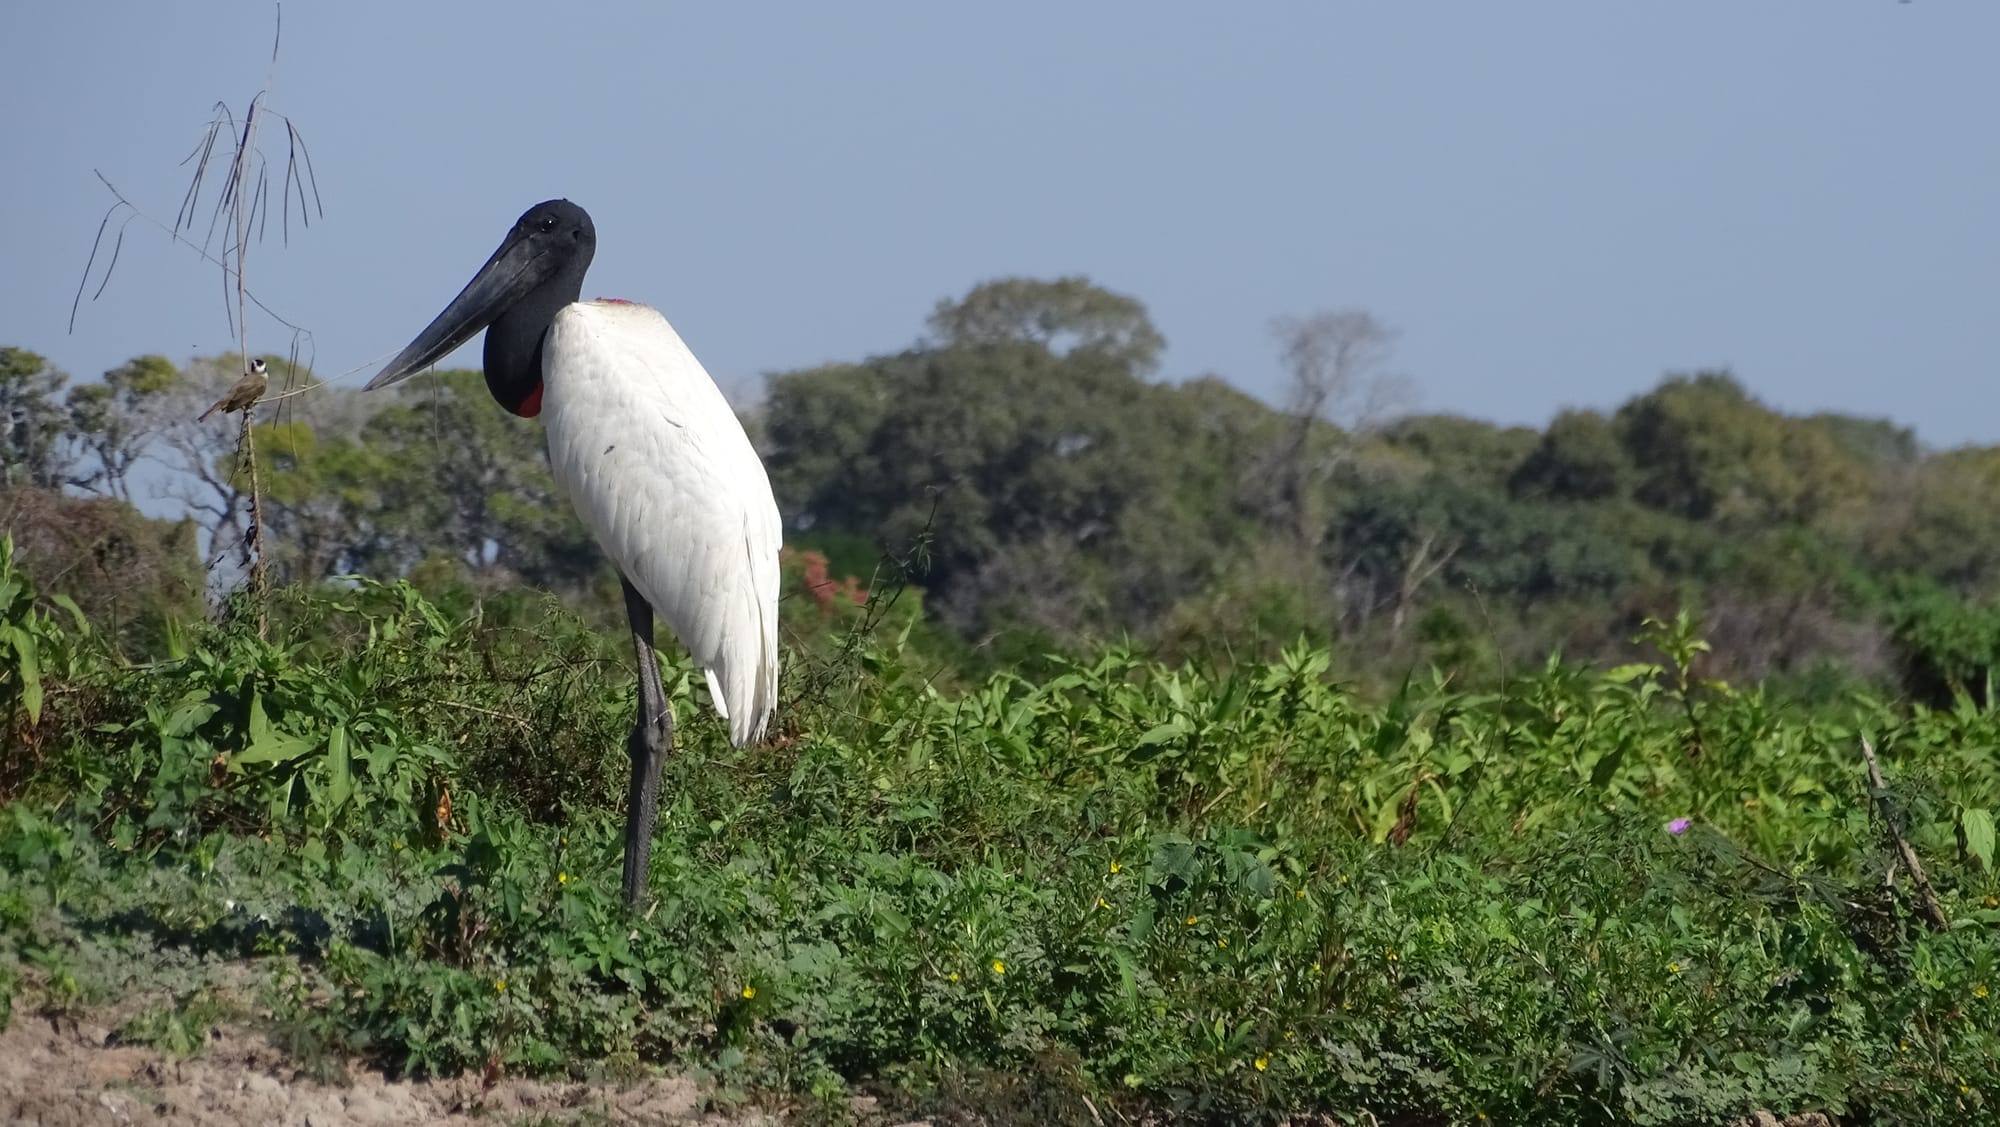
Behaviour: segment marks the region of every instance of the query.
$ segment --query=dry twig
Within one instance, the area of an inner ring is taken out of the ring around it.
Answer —
[[[283,124],[287,149],[281,192],[281,239],[289,243],[289,219],[295,202],[304,227],[324,212],[305,141],[290,119],[267,108],[282,36],[282,8],[279,4],[266,82],[248,103],[240,121],[225,102],[217,102],[204,135],[183,163],[194,167],[172,225],[159,222],[134,205],[99,171],[97,175],[115,201],[102,218],[72,305],[71,328],[113,219],[123,214],[104,271],[92,296],[94,302],[104,293],[121,253],[125,230],[133,219],[144,219],[221,270],[226,317],[244,365],[245,389],[258,386],[238,404],[232,391],[229,410],[241,410],[237,437],[239,472],[247,482],[248,524],[241,541],[257,608],[259,634],[265,630],[264,592],[266,565],[263,504],[254,440],[255,408],[268,398],[260,381],[266,364],[252,356],[247,313],[252,305],[292,331],[286,378],[295,378],[302,346],[309,344],[311,333],[275,313],[247,287],[248,248],[253,236],[261,242],[268,224],[270,166],[256,139],[267,118]],[[220,162],[223,177],[211,205],[205,233],[199,244],[191,239],[213,163]],[[233,526],[235,498],[223,518]]]
[[[1890,800],[1886,783],[1870,741],[1863,735],[1860,745],[1870,782],[1871,790],[1884,823],[1895,844],[1902,863],[1909,871],[1917,905],[1926,922],[1933,930],[1948,931],[1950,925],[1940,902],[1928,880],[1919,858],[1903,833]],[[1888,879],[1893,884],[1894,867],[1892,864]]]

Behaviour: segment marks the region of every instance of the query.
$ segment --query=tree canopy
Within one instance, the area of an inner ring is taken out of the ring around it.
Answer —
[[[977,662],[1095,638],[1128,638],[1173,652],[1224,655],[1267,651],[1302,634],[1338,641],[1360,671],[1385,675],[1423,659],[1535,660],[1550,648],[1610,660],[1625,654],[1640,620],[1688,601],[1724,609],[1758,640],[1741,648],[1751,672],[1783,672],[1831,662],[1860,676],[1880,675],[1884,648],[1915,629],[1907,592],[1982,604],[2000,578],[2000,450],[1924,451],[1909,431],[1883,420],[1776,412],[1729,371],[1676,374],[1609,411],[1565,409],[1542,428],[1504,427],[1447,413],[1396,415],[1407,389],[1388,367],[1396,332],[1360,309],[1278,319],[1274,358],[1295,376],[1289,401],[1270,405],[1215,377],[1156,380],[1163,339],[1139,301],[1076,278],[989,280],[931,310],[928,338],[903,351],[774,375],[749,425],[763,453],[815,607],[840,583],[859,600],[880,559],[923,590],[923,614]],[[314,582],[349,573],[552,590],[615,615],[615,582],[548,471],[540,429],[495,407],[476,373],[456,370],[384,395],[322,389],[257,416],[266,522],[279,578]],[[7,487],[117,503],[176,498],[197,525],[205,559],[223,575],[248,525],[231,419],[193,420],[242,367],[227,355],[184,364],[144,355],[81,384],[20,347],[0,350]],[[55,518],[56,507],[15,503],[10,524]]]

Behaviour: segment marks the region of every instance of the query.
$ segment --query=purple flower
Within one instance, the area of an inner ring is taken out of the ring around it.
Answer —
[[[1691,818],[1681,817],[1670,821],[1666,827],[1669,833],[1676,835],[1683,834],[1691,824]]]

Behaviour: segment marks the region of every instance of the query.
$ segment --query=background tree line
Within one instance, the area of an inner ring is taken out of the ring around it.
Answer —
[[[901,352],[769,376],[767,399],[749,414],[795,548],[795,601],[826,609],[828,584],[843,578],[854,602],[882,559],[913,560],[925,638],[949,662],[973,669],[1121,636],[1175,657],[1258,657],[1301,635],[1333,642],[1349,676],[1386,681],[1428,661],[1478,680],[1546,659],[1618,660],[1643,620],[1688,604],[1704,611],[1720,677],[1772,679],[1806,694],[1895,679],[1925,696],[1984,691],[1985,672],[2000,660],[2000,612],[1989,609],[2000,562],[2000,449],[1926,450],[1894,423],[1834,414],[1791,416],[1762,405],[1730,372],[1677,373],[1610,412],[1565,410],[1540,430],[1408,410],[1407,384],[1392,371],[1395,331],[1364,310],[1335,310],[1273,322],[1274,346],[1291,384],[1274,407],[1211,375],[1172,383],[1154,378],[1164,340],[1137,300],[1067,278],[993,280],[933,309],[926,336]],[[324,388],[261,408],[257,430],[275,579],[308,582],[348,573],[406,577],[471,598],[516,585],[554,590],[592,613],[616,618],[616,583],[549,476],[539,429],[496,408],[475,372],[451,371],[394,395]],[[73,383],[29,350],[0,348],[5,519],[32,571],[143,642],[232,582],[245,534],[244,482],[233,457],[234,420],[193,421],[242,367],[232,355],[181,365],[140,356],[91,383]],[[186,515],[172,523],[139,517],[133,502],[155,498]],[[294,376],[271,356],[275,387]]]

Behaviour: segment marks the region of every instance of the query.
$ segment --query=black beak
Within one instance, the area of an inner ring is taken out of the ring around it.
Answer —
[[[547,250],[534,245],[535,240],[512,232],[455,299],[424,330],[365,386],[369,390],[392,385],[434,364],[489,325],[545,279]]]

